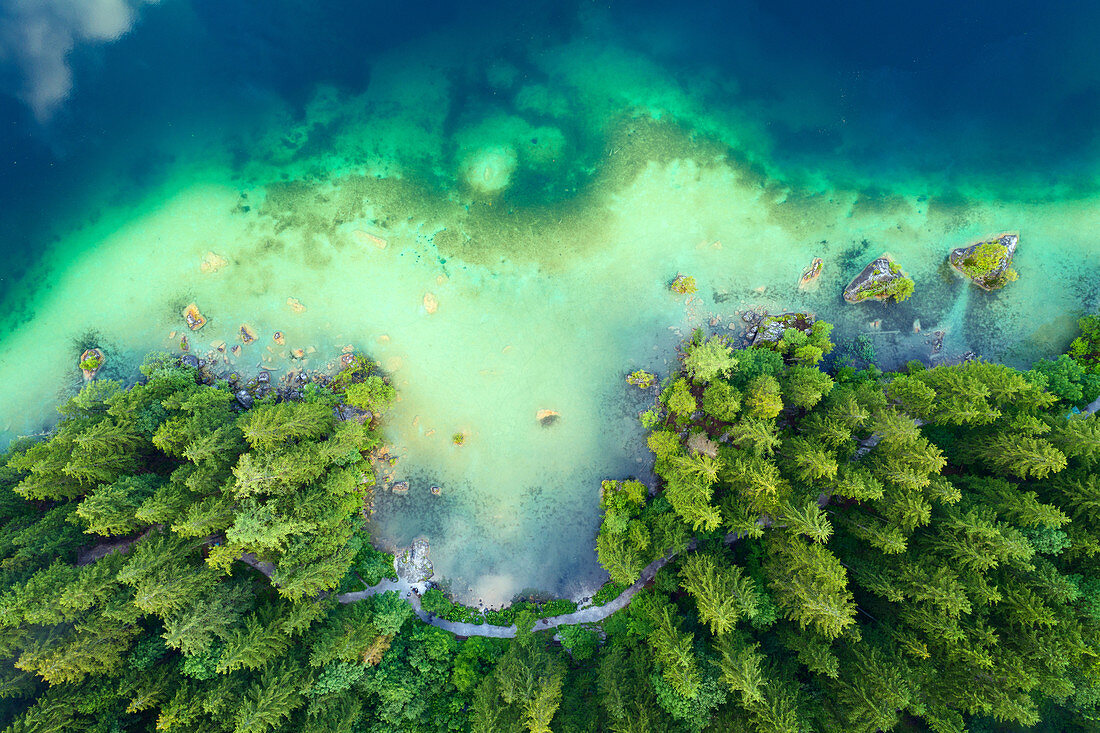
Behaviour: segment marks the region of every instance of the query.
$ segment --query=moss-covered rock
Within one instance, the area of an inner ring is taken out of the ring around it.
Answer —
[[[952,250],[949,256],[949,261],[953,268],[983,289],[989,291],[996,290],[1017,279],[1018,275],[1011,264],[1019,239],[1018,234],[1006,233],[989,240],[979,242],[969,246]]]
[[[778,344],[787,330],[792,328],[808,335],[813,331],[814,315],[807,313],[786,313],[777,315],[769,315],[762,318],[758,325],[752,341],[752,346],[765,346]]]
[[[871,299],[885,301],[892,298],[897,302],[904,300],[914,292],[914,283],[892,259],[888,254],[884,254],[866,266],[862,272],[848,284],[843,293],[845,301],[852,303],[858,303]]]

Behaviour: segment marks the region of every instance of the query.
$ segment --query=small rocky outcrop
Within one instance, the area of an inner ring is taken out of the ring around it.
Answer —
[[[206,324],[207,320],[200,311],[196,303],[192,302],[183,310],[182,314],[189,328],[194,331],[200,329]]]
[[[807,268],[803,272],[799,281],[799,289],[807,289],[815,282],[822,272],[823,266],[823,259],[815,257]]]
[[[544,427],[549,427],[556,423],[560,418],[560,413],[550,409],[541,409],[537,411],[536,416],[537,421]]]
[[[104,364],[106,360],[104,353],[98,348],[93,347],[84,351],[80,356],[78,365],[82,372],[83,378],[87,381],[93,380]]]
[[[1011,264],[1019,239],[1018,233],[1006,233],[985,241],[979,242],[969,246],[952,250],[948,258],[952,267],[976,285],[987,291],[996,290],[1019,278]]]
[[[911,295],[914,289],[914,283],[892,259],[887,253],[868,264],[864,269],[844,290],[843,295],[847,303],[858,303],[868,300],[888,301],[891,297],[898,303]]]
[[[678,274],[669,285],[669,289],[674,293],[684,295],[690,295],[696,293],[698,288],[694,277],[681,274]]]
[[[807,334],[811,334],[814,321],[813,315],[806,313],[786,313],[777,315],[767,315],[759,320],[752,338],[752,345],[770,345],[778,343],[787,329],[793,328]]]

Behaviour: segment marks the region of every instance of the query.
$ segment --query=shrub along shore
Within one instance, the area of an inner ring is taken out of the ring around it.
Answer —
[[[365,360],[331,386],[305,385],[296,401],[263,395],[245,410],[228,387],[163,356],[147,360],[138,386],[93,381],[63,407],[61,422],[46,440],[16,442],[0,460],[0,721],[5,731],[716,731],[887,730],[921,721],[935,731],[987,730],[1003,722],[1084,731],[1100,713],[1095,663],[1100,650],[1100,421],[1074,412],[1100,397],[1100,319],[1086,319],[1068,354],[1024,371],[979,361],[890,373],[839,365],[827,374],[817,366],[831,349],[827,328],[787,332],[775,343],[740,350],[699,332],[683,346],[679,373],[637,385],[655,396],[643,418],[659,481],[653,488],[626,477],[603,483],[598,554],[613,581],[592,600],[609,604],[607,618],[543,631],[552,615],[576,613],[572,602],[552,601],[475,614],[431,589],[416,604],[448,622],[509,629],[515,638],[460,637],[420,621],[398,592],[362,593],[392,574],[392,557],[373,549],[361,527],[375,476],[368,458],[383,446],[379,422],[394,392]]]

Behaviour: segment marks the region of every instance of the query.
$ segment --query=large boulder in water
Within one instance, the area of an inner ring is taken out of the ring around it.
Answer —
[[[867,265],[861,273],[854,278],[844,290],[843,297],[847,303],[858,303],[868,300],[886,301],[892,297],[897,303],[911,295],[914,289],[914,283],[891,258],[889,254],[884,254]]]
[[[952,267],[976,285],[987,291],[996,290],[1017,279],[1018,275],[1011,264],[1019,239],[1018,233],[1006,233],[985,241],[979,242],[969,246],[952,250],[948,258]]]

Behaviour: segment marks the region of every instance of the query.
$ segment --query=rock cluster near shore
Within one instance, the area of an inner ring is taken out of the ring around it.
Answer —
[[[952,250],[948,258],[949,262],[954,269],[979,287],[987,291],[997,290],[1018,278],[1016,271],[1010,266],[1019,240],[1019,235],[1014,233],[1005,233],[991,239],[968,246]]]
[[[792,328],[807,334],[811,333],[814,321],[813,315],[808,313],[785,313],[777,315],[767,315],[760,319],[756,326],[752,341],[752,346],[778,343],[787,329]]]

